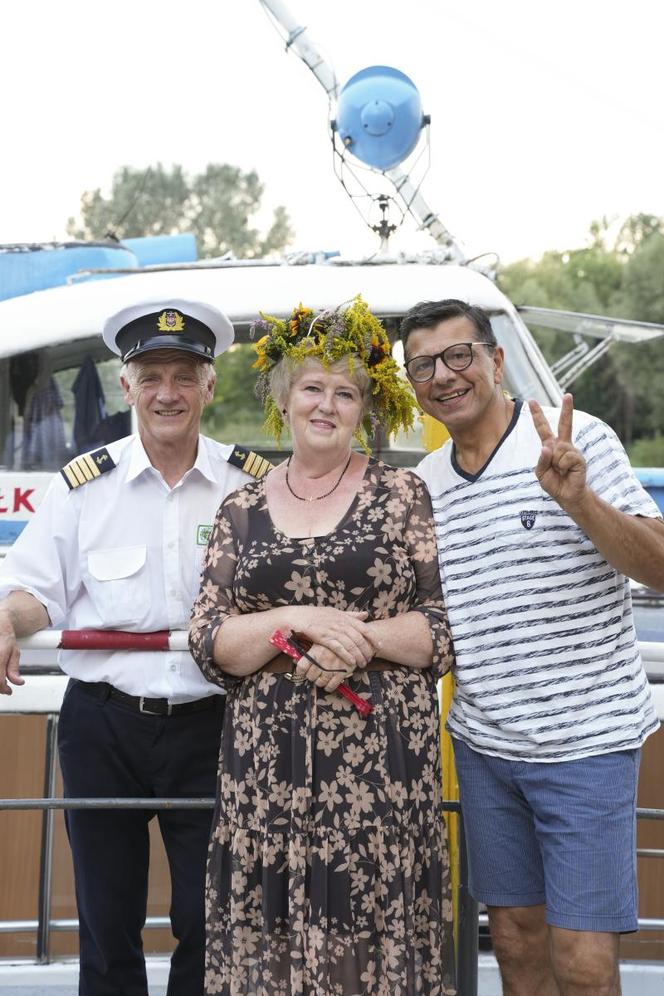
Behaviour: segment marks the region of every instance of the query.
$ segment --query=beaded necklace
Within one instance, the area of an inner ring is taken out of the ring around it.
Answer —
[[[297,500],[305,502],[310,502],[322,500],[326,498],[336,490],[349,467],[352,457],[352,451],[339,477],[336,482],[330,490],[322,495],[314,497],[305,498],[295,493],[289,481],[288,470],[292,456],[289,456],[286,466],[285,480],[288,490]]]

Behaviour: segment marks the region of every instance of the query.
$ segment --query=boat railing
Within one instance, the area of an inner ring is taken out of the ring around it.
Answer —
[[[37,919],[19,920],[0,920],[0,933],[36,932],[35,964],[48,964],[51,960],[51,936],[54,932],[75,931],[79,928],[77,918],[53,918],[52,913],[52,892],[55,815],[58,810],[85,809],[213,809],[214,798],[56,798],[58,710],[53,709],[21,707],[18,694],[14,714],[41,712],[46,718],[43,798],[0,799],[0,811],[42,810],[42,818]],[[444,800],[442,806],[445,812],[458,814],[457,824],[459,861],[457,902],[455,911],[457,930],[457,980],[459,996],[478,996],[478,976],[479,928],[487,925],[487,915],[480,912],[468,889],[468,868],[461,806],[456,800]],[[20,642],[24,650],[44,651],[67,646],[68,632],[44,631]],[[22,666],[23,675],[52,676],[63,674],[56,665],[30,662]],[[664,665],[664,644],[639,644],[644,660]],[[639,930],[664,931],[664,917],[658,918],[639,918]],[[664,809],[639,808],[636,813],[639,820],[664,820]],[[149,916],[144,924],[147,929],[170,928],[169,917]],[[170,633],[168,646],[171,650],[186,649],[186,633]],[[664,858],[664,849],[638,849],[637,856],[645,858]],[[164,634],[154,634],[162,641],[158,649],[163,649]],[[656,676],[657,683],[664,680]]]

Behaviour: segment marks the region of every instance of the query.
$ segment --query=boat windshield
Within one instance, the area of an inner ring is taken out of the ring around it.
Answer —
[[[110,356],[99,336],[46,346],[0,359],[0,467],[5,470],[50,472],[58,469],[75,456],[125,436],[132,431],[131,413],[125,403],[119,381],[120,360]],[[252,344],[246,341],[246,329],[241,325],[237,342],[217,361],[217,382],[214,401],[203,413],[202,432],[223,442],[240,443],[280,459],[273,440],[263,430],[263,410],[254,393],[256,377]],[[505,389],[514,396],[551,403],[539,372],[544,366],[533,343],[525,343],[512,316],[500,311],[491,316],[493,329],[506,354]],[[411,432],[389,440],[377,436],[375,449],[389,462],[409,464],[424,448],[420,422]],[[383,319],[392,338],[396,337],[400,315]],[[395,342],[394,355],[401,364],[404,356],[400,342]],[[289,437],[284,433],[283,449],[289,449]]]
[[[120,361],[108,355],[97,339],[55,345],[16,354],[0,359],[0,466],[4,469],[18,471],[54,471],[78,454],[106,444],[131,432],[131,413],[124,401],[119,381]]]

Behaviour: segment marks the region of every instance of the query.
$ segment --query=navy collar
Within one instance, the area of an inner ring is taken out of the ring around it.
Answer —
[[[471,474],[461,468],[457,461],[456,452],[456,447],[453,442],[452,446],[451,462],[453,468],[458,475],[470,482],[474,482],[479,479],[491,462],[496,454],[516,425],[519,416],[522,409],[523,403],[521,399],[514,399],[514,410],[510,421],[505,431],[495,447],[484,464],[475,474]]]

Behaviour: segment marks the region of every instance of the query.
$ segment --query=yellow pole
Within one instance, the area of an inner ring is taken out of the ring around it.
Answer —
[[[442,682],[441,709],[441,754],[443,799],[457,802],[459,797],[452,742],[445,729],[446,718],[453,697],[454,681],[451,674],[446,674]],[[458,901],[459,878],[458,817],[456,813],[446,812],[445,817],[450,858],[452,902],[453,906],[455,946],[458,943]],[[422,438],[426,450],[430,452],[440,447],[450,437],[444,424],[425,414],[422,418],[423,426]]]
[[[442,787],[443,799],[453,801],[458,801],[458,788],[453,749],[451,738],[445,729],[446,718],[453,697],[454,683],[452,675],[448,673],[442,678],[441,716],[441,743]],[[450,861],[451,896],[453,907],[453,926],[455,947],[458,943],[458,906],[459,872],[458,813],[446,811],[445,815]]]
[[[450,436],[444,424],[425,414],[422,417],[422,439],[425,449],[429,452],[439,448]]]

